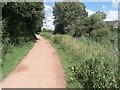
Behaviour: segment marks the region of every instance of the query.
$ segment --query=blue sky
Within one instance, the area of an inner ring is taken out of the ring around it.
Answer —
[[[89,16],[93,14],[98,11],[104,11],[106,13],[107,17],[105,20],[105,21],[109,21],[118,20],[118,4],[117,6],[118,1],[116,0],[111,0],[111,2],[81,2],[85,4],[86,8],[86,9],[88,12],[88,14]],[[49,1],[50,2],[46,1],[44,2],[45,4],[45,12],[46,14],[45,15],[46,19],[45,20],[46,24],[44,24],[44,27],[50,29],[54,29],[53,20],[54,22],[53,18],[54,18],[52,13],[53,9],[52,8],[54,5],[54,1],[52,0],[51,2]]]
[[[117,10],[117,8],[115,7],[113,7],[113,3],[111,2],[84,2],[85,6],[89,9],[94,11],[103,10]]]

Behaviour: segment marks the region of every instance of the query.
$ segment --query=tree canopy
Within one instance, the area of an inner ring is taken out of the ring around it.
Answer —
[[[97,13],[99,12],[96,12],[96,13],[90,16],[91,17],[86,17],[80,20],[78,19],[73,23],[72,23],[65,28],[68,32],[69,30],[69,34],[75,37],[86,36],[90,38],[97,39],[99,38],[102,39],[102,37],[106,37],[109,33],[109,29],[110,30],[106,22],[103,21],[104,17],[105,19],[105,14],[102,12]]]
[[[106,37],[109,33],[110,27],[109,28],[105,21],[102,21],[106,18],[106,14],[103,12],[99,11],[94,14],[90,16],[88,16],[88,12],[86,11],[86,7],[83,3],[79,2],[56,2],[53,9],[54,21],[55,28],[54,33],[69,34],[75,37],[86,36],[90,38],[97,39],[95,40],[102,39],[102,37]]]
[[[42,22],[44,17],[44,11],[43,13],[44,6],[42,2],[35,2],[31,3],[27,2],[20,2],[14,3],[10,2],[8,3],[3,6],[2,12],[3,16],[2,14],[2,19],[4,20],[6,25],[4,30],[5,30],[6,33],[8,33],[12,41],[14,42],[14,40],[15,36],[17,40],[18,38],[16,37],[27,37],[25,36],[33,38],[34,37],[34,33],[37,31],[40,31],[43,24]]]
[[[88,16],[88,13],[86,12],[86,8],[84,4],[80,2],[56,2],[53,8],[53,12],[54,18],[55,19],[54,22],[55,28],[55,32],[53,33],[64,33],[62,34],[67,33],[69,32],[67,31],[64,30],[66,29],[63,29],[69,25],[69,24],[73,22],[77,19],[79,18],[79,20],[83,18]]]
[[[33,40],[35,40],[35,35],[34,37],[35,32],[41,31],[41,27],[43,26],[44,12],[44,6],[43,2],[9,2],[5,3],[2,7],[2,12],[3,28],[3,36],[2,34],[3,40],[3,44],[6,45],[8,45],[5,43],[9,42],[7,43],[11,42],[13,44],[20,44],[22,42]]]

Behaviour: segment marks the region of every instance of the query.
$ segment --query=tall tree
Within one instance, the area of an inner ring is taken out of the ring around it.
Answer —
[[[89,15],[88,14],[86,11],[86,8],[84,4],[80,2],[56,2],[53,8],[53,13],[55,21],[54,19],[55,30],[54,33],[67,33],[70,31],[65,31],[65,29],[64,28],[68,26],[68,25],[72,23],[77,19],[79,19],[77,18],[81,19],[85,17]]]
[[[6,53],[9,49],[10,48],[14,45],[23,43],[27,41],[35,40],[36,39],[34,34],[35,34],[36,31],[41,31],[41,28],[43,24],[44,14],[44,6],[43,2],[9,2],[5,3],[2,7],[2,18],[3,22],[2,35],[3,53]]]
[[[18,39],[25,37],[28,38],[32,38],[30,39],[34,38],[34,34],[35,32],[40,30],[42,26],[43,23],[42,23],[44,16],[44,11],[43,13],[44,7],[43,2],[17,2],[11,3],[13,2],[9,2],[3,6],[2,11],[2,18],[6,23],[6,24],[5,28],[3,32],[8,33],[10,38],[14,43],[19,41]],[[4,34],[3,35],[4,38]]]

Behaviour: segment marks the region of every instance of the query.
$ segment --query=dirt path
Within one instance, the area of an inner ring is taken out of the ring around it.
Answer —
[[[60,63],[60,61],[56,52],[54,48],[50,45],[48,41],[41,37],[37,35],[37,38],[38,36],[39,40],[37,40],[34,46],[28,54],[17,67],[14,71],[10,73],[8,77],[2,82],[2,87],[5,88],[64,88],[66,87],[66,83],[64,77],[64,72]]]

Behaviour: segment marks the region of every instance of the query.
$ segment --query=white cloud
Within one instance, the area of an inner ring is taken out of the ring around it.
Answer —
[[[85,10],[88,12],[88,16],[90,16],[95,13],[93,10],[87,9]]]
[[[103,21],[111,21],[118,20],[118,11],[114,11],[110,10],[111,11],[104,11],[106,14],[106,19]],[[97,13],[92,10],[88,9],[85,10],[88,12],[88,16],[90,16],[95,13]],[[105,7],[104,5],[103,7]]]
[[[44,22],[46,23],[43,24],[43,28],[50,29],[54,30],[54,26],[53,23],[54,19],[52,18],[54,18],[52,13],[53,9],[52,6],[48,5],[45,4],[45,11],[44,9],[45,13],[45,18]]]
[[[45,4],[44,7],[45,5],[45,11],[44,9],[45,13],[47,11],[51,11],[52,9],[53,8],[49,5]]]
[[[107,11],[109,12],[105,12],[107,16],[107,18],[103,21],[111,21],[118,20],[118,11]]]
[[[46,14],[45,16],[46,20],[45,18],[45,23],[43,24],[43,28],[50,29],[54,30],[53,20],[54,21],[53,17],[54,19],[53,14],[49,13],[50,14]]]

